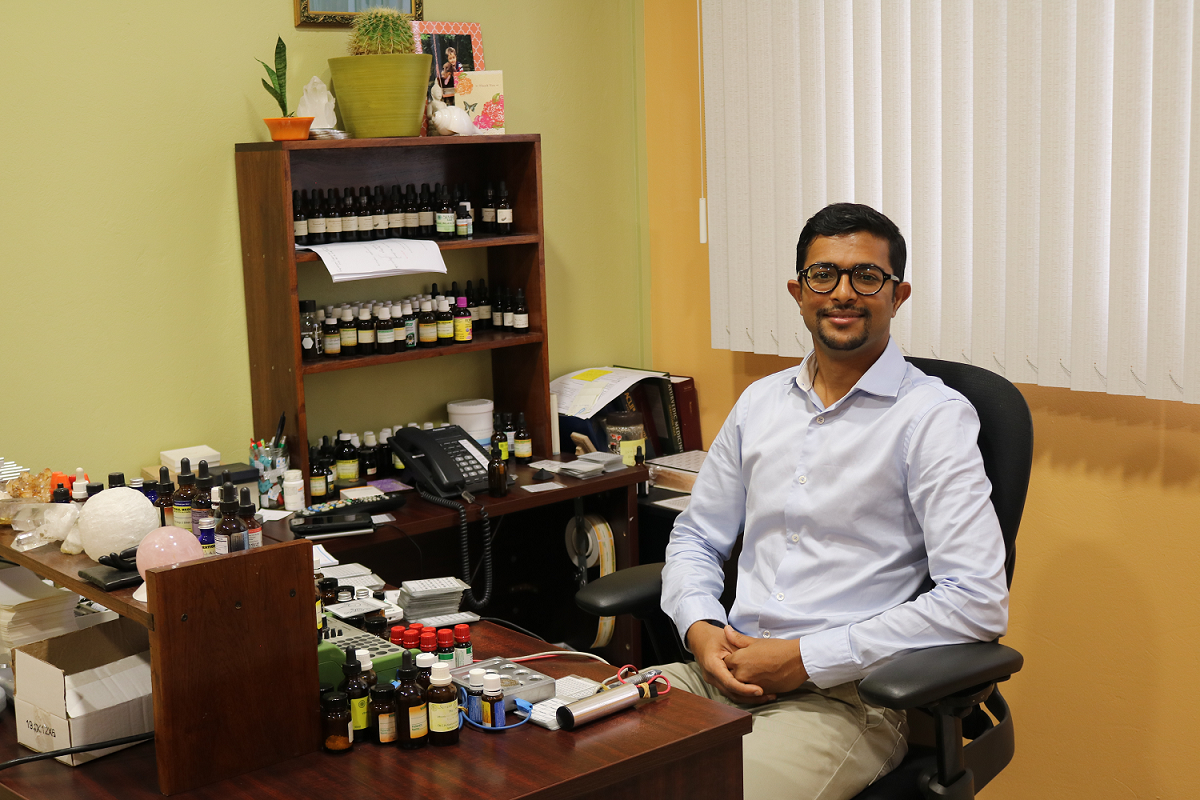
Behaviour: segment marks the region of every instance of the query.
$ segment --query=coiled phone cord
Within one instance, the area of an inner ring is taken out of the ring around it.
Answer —
[[[447,508],[456,510],[458,514],[458,526],[460,538],[461,578],[467,585],[463,595],[466,607],[473,611],[478,611],[486,607],[492,595],[493,581],[491,536],[489,515],[486,508],[480,503],[479,510],[483,536],[483,554],[482,558],[484,586],[482,598],[476,599],[470,584],[471,573],[468,549],[468,527],[466,505],[459,501],[440,497],[427,492],[418,486],[416,490],[421,497],[428,502]]]

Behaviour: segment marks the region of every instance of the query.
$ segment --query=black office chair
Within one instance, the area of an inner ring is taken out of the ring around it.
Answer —
[[[872,703],[894,709],[928,713],[932,718],[937,747],[911,745],[905,761],[885,777],[863,790],[854,800],[920,800],[926,798],[969,800],[1009,763],[1014,753],[1013,723],[1009,708],[995,686],[1022,668],[1024,658],[1016,651],[997,642],[944,646],[915,651],[876,670],[859,684],[860,694]],[[1033,435],[1031,414],[1019,390],[1003,377],[976,366],[931,359],[907,358],[915,366],[963,394],[976,408],[981,424],[978,442],[992,489],[991,500],[998,516],[1006,548],[1006,576],[1011,587],[1015,558],[1015,541],[1026,497],[1032,461]],[[630,613],[643,622],[660,663],[689,659],[672,622],[660,609],[662,563],[627,568],[590,584],[577,594],[576,603],[587,612],[601,616]],[[735,570],[736,550],[729,567]],[[996,721],[982,711],[984,705]]]

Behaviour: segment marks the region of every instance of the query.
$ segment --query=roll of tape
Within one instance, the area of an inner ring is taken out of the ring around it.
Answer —
[[[599,565],[601,578],[615,571],[615,548],[612,530],[602,516],[594,514],[584,515],[584,532],[587,537],[587,567]],[[593,648],[604,647],[610,642],[615,628],[615,617],[601,617],[598,623],[597,634],[591,646]],[[572,563],[577,563],[576,532],[576,517],[568,522],[564,535],[567,552]]]

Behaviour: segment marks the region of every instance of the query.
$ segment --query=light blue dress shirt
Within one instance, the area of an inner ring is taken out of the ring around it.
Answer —
[[[662,605],[684,638],[691,625],[702,619],[727,620],[719,599],[723,583],[722,567],[744,525],[745,535],[737,570],[737,596],[727,621],[751,637],[798,639],[802,661],[815,685],[824,688],[865,677],[874,668],[905,652],[932,646],[994,639],[1006,632],[1008,596],[1004,567],[1005,550],[977,443],[979,424],[975,408],[960,394],[906,362],[894,340],[848,394],[826,409],[812,385],[815,363],[811,353],[800,366],[758,380],[743,393],[713,443],[693,489],[690,505],[677,519],[666,553]]]

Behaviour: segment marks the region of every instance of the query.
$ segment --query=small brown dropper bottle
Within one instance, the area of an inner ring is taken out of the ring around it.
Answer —
[[[247,549],[247,525],[238,515],[238,503],[236,491],[232,482],[227,481],[220,488],[212,491],[220,493],[221,500],[219,506],[221,517],[214,531],[215,551],[218,556]]]
[[[185,457],[180,459],[181,468],[178,474],[178,487],[172,494],[172,500],[174,515],[174,525],[195,533],[192,526],[192,502],[196,494],[196,476],[192,473],[189,459]]]
[[[159,488],[155,503],[160,515],[160,523],[164,526],[174,526],[174,518],[172,496],[174,492],[174,484],[170,479],[170,473],[168,467],[162,466],[159,471]]]

